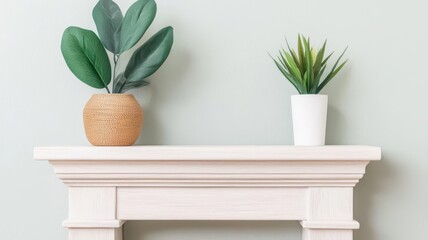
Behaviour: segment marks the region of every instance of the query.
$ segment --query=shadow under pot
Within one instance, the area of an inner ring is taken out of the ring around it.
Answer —
[[[129,146],[134,144],[138,138],[142,128],[143,122],[143,110],[133,95],[127,94],[94,94],[92,96],[84,107],[83,116],[85,132],[88,140],[92,145],[99,146]]]

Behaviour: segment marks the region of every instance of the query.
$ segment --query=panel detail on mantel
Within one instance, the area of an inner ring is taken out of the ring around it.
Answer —
[[[137,220],[298,220],[305,217],[305,210],[306,188],[288,188],[280,191],[276,188],[243,188],[241,189],[231,188],[146,188],[142,189],[134,188],[120,188],[118,195],[118,219]],[[151,206],[147,208],[142,208],[139,206]]]
[[[353,220],[353,188],[364,175],[367,164],[371,161],[380,160],[381,154],[380,148],[368,146],[332,146],[310,147],[282,146],[135,146],[133,147],[51,147],[35,148],[34,154],[36,159],[48,160],[53,167],[56,174],[69,188],[70,200],[69,219],[64,222],[64,226],[70,229],[70,240],[87,240],[88,236],[96,236],[97,240],[103,238],[117,240],[121,238],[122,224],[127,220],[298,220],[304,228],[303,239],[308,240],[352,240],[352,230],[359,227],[358,221]]]

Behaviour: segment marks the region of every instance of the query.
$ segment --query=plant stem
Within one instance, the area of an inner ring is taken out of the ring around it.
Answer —
[[[114,62],[113,77],[113,83],[112,90],[113,92],[115,87],[116,81],[115,83],[116,77],[116,71],[117,65],[120,55],[118,54],[114,54]]]
[[[114,54],[114,62],[116,66],[116,62],[117,63],[119,58],[119,54]]]
[[[118,93],[121,93],[123,88],[125,84],[122,84],[122,85],[119,90]]]

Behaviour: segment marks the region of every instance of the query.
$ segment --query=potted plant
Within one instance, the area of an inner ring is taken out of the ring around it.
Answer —
[[[94,94],[86,104],[83,114],[85,133],[90,143],[97,146],[124,146],[134,144],[140,133],[143,121],[143,111],[133,95],[123,94],[128,90],[149,85],[147,78],[157,71],[168,57],[173,44],[173,28],[169,26],[162,29],[134,51],[124,71],[119,72],[117,67],[123,53],[127,52],[137,44],[153,21],[156,14],[156,4],[154,0],[137,0],[123,16],[119,7],[113,0],[99,0],[93,10],[93,17],[99,37],[92,31],[73,26],[66,29],[62,37],[61,50],[67,65],[75,76],[83,82],[92,87],[100,89],[105,88],[108,94]],[[112,54],[113,69],[106,49]]]
[[[272,58],[278,68],[284,76],[297,90],[300,94],[291,96],[292,112],[294,140],[294,145],[305,145],[316,146],[325,144],[325,137],[327,116],[328,96],[319,94],[322,89],[329,83],[344,66],[348,60],[340,62],[347,49],[346,47],[328,73],[324,74],[326,70],[328,62],[333,53],[325,57],[326,41],[318,51],[312,48],[309,37],[308,39],[298,34],[298,42],[297,51],[291,49],[287,41],[287,51],[283,47],[279,52],[277,59]]]

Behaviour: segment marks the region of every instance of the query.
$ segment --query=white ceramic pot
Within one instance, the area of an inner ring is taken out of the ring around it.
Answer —
[[[291,96],[294,141],[294,145],[305,146],[320,146],[325,145],[325,138],[327,117],[328,97],[327,95],[310,94],[304,94],[302,95],[295,95]]]

